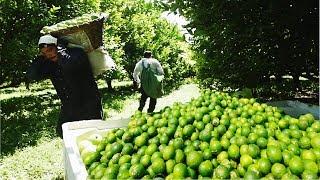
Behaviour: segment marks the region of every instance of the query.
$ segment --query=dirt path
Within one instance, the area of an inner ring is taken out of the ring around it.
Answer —
[[[161,98],[157,99],[157,103],[156,107],[155,112],[159,111],[164,108],[164,107],[173,105],[174,102],[180,102],[184,103],[188,102],[193,98],[197,98],[200,94],[200,89],[198,88],[196,84],[185,84],[187,85],[183,85],[178,89],[172,92],[168,95]],[[127,118],[129,117],[138,109],[139,105],[139,100],[131,100],[127,102],[126,102],[122,112],[110,112],[110,119],[116,119]],[[149,103],[149,99],[148,99],[145,106],[143,111],[146,112],[148,108]]]

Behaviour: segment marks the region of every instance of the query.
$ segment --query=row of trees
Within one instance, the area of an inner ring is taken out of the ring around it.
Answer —
[[[105,24],[104,33],[104,41],[106,47],[118,66],[117,70],[107,74],[110,83],[112,78],[131,77],[135,64],[142,56],[145,50],[153,50],[155,58],[159,59],[163,65],[165,72],[167,84],[178,82],[184,77],[193,72],[192,67],[187,63],[190,51],[188,45],[184,40],[177,27],[169,23],[164,19],[160,17],[163,10],[151,3],[147,3],[142,0],[89,0],[85,1],[79,0],[51,1],[42,0],[38,1],[33,1],[19,0],[17,1],[1,1],[0,17],[1,25],[0,39],[1,45],[1,72],[0,85],[6,84],[13,85],[17,85],[24,81],[25,76],[24,73],[30,64],[33,58],[38,52],[37,43],[42,27],[46,25],[51,25],[66,19],[70,19],[85,13],[96,12],[105,12],[109,14],[109,18]]]
[[[299,76],[306,77],[317,84],[317,92],[319,89],[319,40],[319,18],[318,14],[319,1],[281,1],[275,0],[251,1],[239,0],[235,1],[215,0],[169,0],[168,4],[164,4],[168,9],[178,12],[188,19],[190,23],[186,27],[194,37],[194,47],[198,54],[198,76],[201,80],[202,84],[207,87],[213,85],[223,87],[241,88],[246,87],[266,90],[272,87],[279,88],[283,83],[281,76],[286,75],[292,75],[294,88],[300,88]],[[271,76],[277,78],[273,83]]]

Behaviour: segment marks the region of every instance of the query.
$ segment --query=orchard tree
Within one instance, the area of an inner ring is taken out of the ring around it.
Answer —
[[[190,0],[170,0],[165,5],[173,11],[177,11],[189,20],[187,27],[194,37],[194,46],[198,54],[198,76],[204,86],[209,86],[213,85],[223,87],[241,88],[245,87],[254,88],[258,88],[270,83],[270,76],[276,76],[280,86],[283,84],[281,76],[289,74],[293,76],[294,89],[300,87],[298,76],[306,76],[312,81],[319,85],[318,79],[319,75],[318,57],[319,37],[319,22],[318,11],[319,1],[279,1],[275,0],[263,1],[247,1],[241,0],[235,1],[213,0],[200,0],[196,1]]]

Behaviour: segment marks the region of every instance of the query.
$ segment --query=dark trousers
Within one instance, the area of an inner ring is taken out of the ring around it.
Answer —
[[[141,97],[139,106],[138,110],[141,111],[142,111],[145,105],[147,98],[149,97],[150,99],[149,107],[147,111],[148,113],[152,113],[154,111],[157,101],[157,99],[155,98],[151,98],[153,97],[148,96],[143,89],[143,88],[140,89],[141,95]]]

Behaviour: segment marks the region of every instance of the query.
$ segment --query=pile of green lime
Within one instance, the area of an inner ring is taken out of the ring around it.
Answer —
[[[259,103],[254,99],[232,97],[226,93],[205,90],[200,97],[186,104],[176,103],[170,107],[166,107],[162,111],[151,115],[137,111],[132,117],[127,128],[108,131],[97,146],[96,151],[91,153],[90,157],[83,157],[90,179],[150,179],[154,178],[177,179],[199,179],[203,178],[218,179],[255,179],[259,178],[268,179],[319,179],[320,171],[320,121],[315,119],[311,114],[301,115],[298,119],[288,116],[275,107],[269,106],[263,103]]]
[[[63,30],[74,27],[77,27],[81,25],[90,23],[91,22],[100,18],[100,15],[97,13],[92,13],[88,14],[85,14],[81,16],[77,17],[73,19],[62,21],[58,23],[51,26],[44,26],[40,32],[42,34],[49,34],[53,32]]]

